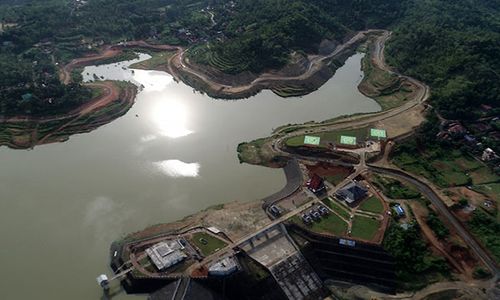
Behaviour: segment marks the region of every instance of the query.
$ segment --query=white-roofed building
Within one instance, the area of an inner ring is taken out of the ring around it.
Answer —
[[[182,251],[183,247],[178,241],[167,241],[165,242],[161,242],[147,249],[146,248],[146,252],[154,264],[160,271],[168,268],[184,260],[188,256]]]
[[[216,276],[226,276],[235,272],[238,270],[238,265],[236,261],[233,257],[227,257],[225,258],[220,260],[213,264],[209,267],[209,275]]]

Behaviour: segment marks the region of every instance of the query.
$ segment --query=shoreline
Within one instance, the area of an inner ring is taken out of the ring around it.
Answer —
[[[333,76],[335,72],[356,49],[361,43],[366,42],[373,34],[380,35],[388,32],[383,30],[368,30],[357,33],[346,42],[338,46],[330,53],[326,55],[309,55],[302,62],[302,66],[289,65],[282,69],[256,75],[252,81],[246,83],[241,80],[241,75],[230,75],[235,85],[229,86],[209,74],[209,66],[196,66],[189,63],[184,57],[187,49],[181,47],[168,45],[153,45],[143,41],[134,41],[104,46],[100,52],[72,60],[60,68],[59,78],[62,83],[68,84],[72,81],[71,74],[74,69],[99,63],[121,55],[125,49],[145,49],[153,51],[172,51],[165,63],[151,69],[165,71],[171,74],[177,81],[181,80],[186,84],[214,98],[227,99],[238,99],[250,97],[265,89],[269,89],[281,97],[300,96],[308,94],[319,88]],[[51,142],[65,141],[73,134],[87,132],[112,121],[125,113],[110,114],[102,119],[96,127],[91,124],[81,124],[81,130],[77,129],[63,138],[49,138],[63,129],[80,117],[91,112],[96,113],[114,101],[118,101],[119,85],[112,81],[105,82],[85,83],[84,85],[94,89],[98,88],[104,90],[105,94],[65,113],[51,116],[15,116],[0,118],[0,122],[4,123],[5,130],[2,141],[0,136],[0,144],[13,149],[25,149]],[[63,122],[67,125],[58,124],[55,131],[44,136],[38,138],[39,124],[46,125],[50,122]],[[9,127],[18,127],[25,123],[25,130],[30,131],[29,136],[17,137],[8,135]],[[127,92],[122,102],[123,109],[128,110],[135,101],[137,89],[133,92]],[[287,74],[286,68],[294,70],[292,75]],[[28,128],[36,122],[35,128]],[[115,95],[110,99],[109,94]],[[202,72],[203,67],[207,70]]]

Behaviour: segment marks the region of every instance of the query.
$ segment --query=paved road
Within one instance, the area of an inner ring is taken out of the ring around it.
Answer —
[[[496,263],[489,255],[470,234],[448,209],[441,200],[439,196],[426,184],[414,177],[402,171],[396,170],[373,166],[368,166],[368,169],[374,172],[387,175],[390,175],[409,182],[417,187],[419,191],[423,193],[432,203],[442,216],[444,216],[455,229],[460,236],[465,241],[480,260],[490,269],[494,276],[500,276],[499,271]]]
[[[291,159],[284,168],[286,179],[286,185],[279,191],[263,199],[263,207],[267,212],[267,208],[277,202],[289,196],[299,189],[302,185],[302,173],[299,165],[296,159]]]

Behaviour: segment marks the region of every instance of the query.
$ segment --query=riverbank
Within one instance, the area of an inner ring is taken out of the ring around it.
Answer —
[[[67,141],[71,135],[88,132],[110,122],[123,115],[131,108],[134,103],[137,92],[137,87],[130,83],[124,82],[117,83],[107,81],[89,84],[88,86],[99,91],[97,97],[65,114],[37,118],[25,116],[12,117],[3,119],[0,134],[0,146],[4,145],[13,149],[29,149],[39,145]]]
[[[171,74],[177,79],[182,81],[198,90],[202,91],[215,98],[234,99],[250,97],[265,89],[269,89],[281,97],[303,96],[316,90],[332,77],[337,69],[342,66],[346,59],[354,53],[359,46],[371,36],[380,34],[386,31],[374,30],[359,32],[340,45],[331,44],[333,49],[328,54],[308,55],[293,53],[289,64],[281,69],[269,71],[261,74],[245,73],[234,75],[225,74],[212,67],[196,65],[186,56],[187,50],[180,51],[171,57],[169,62]]]

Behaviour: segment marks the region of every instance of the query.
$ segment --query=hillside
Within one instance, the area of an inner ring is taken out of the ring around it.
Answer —
[[[321,51],[320,42],[329,39],[330,45],[338,44],[357,31],[368,28],[381,28],[393,30],[394,34],[388,46],[389,63],[404,73],[420,79],[429,84],[433,91],[432,101],[444,115],[454,118],[478,118],[478,113],[472,108],[484,103],[498,108],[500,94],[499,75],[500,32],[499,1],[477,0],[473,1],[363,0],[352,1],[330,0],[240,0],[236,1],[216,0],[195,1],[167,0],[107,0],[71,1],[67,0],[27,1],[4,0],[0,2],[3,9],[0,15],[0,71],[1,111],[3,115],[28,114],[49,114],[54,110],[60,112],[71,108],[89,97],[89,91],[77,83],[69,87],[61,85],[58,81],[55,62],[64,63],[73,58],[97,51],[101,45],[126,40],[146,39],[151,43],[174,44],[195,47],[187,54],[198,64],[207,65],[229,74],[244,72],[256,73],[281,67],[287,63],[292,52],[314,54]],[[22,101],[24,95],[36,100],[27,105]]]

